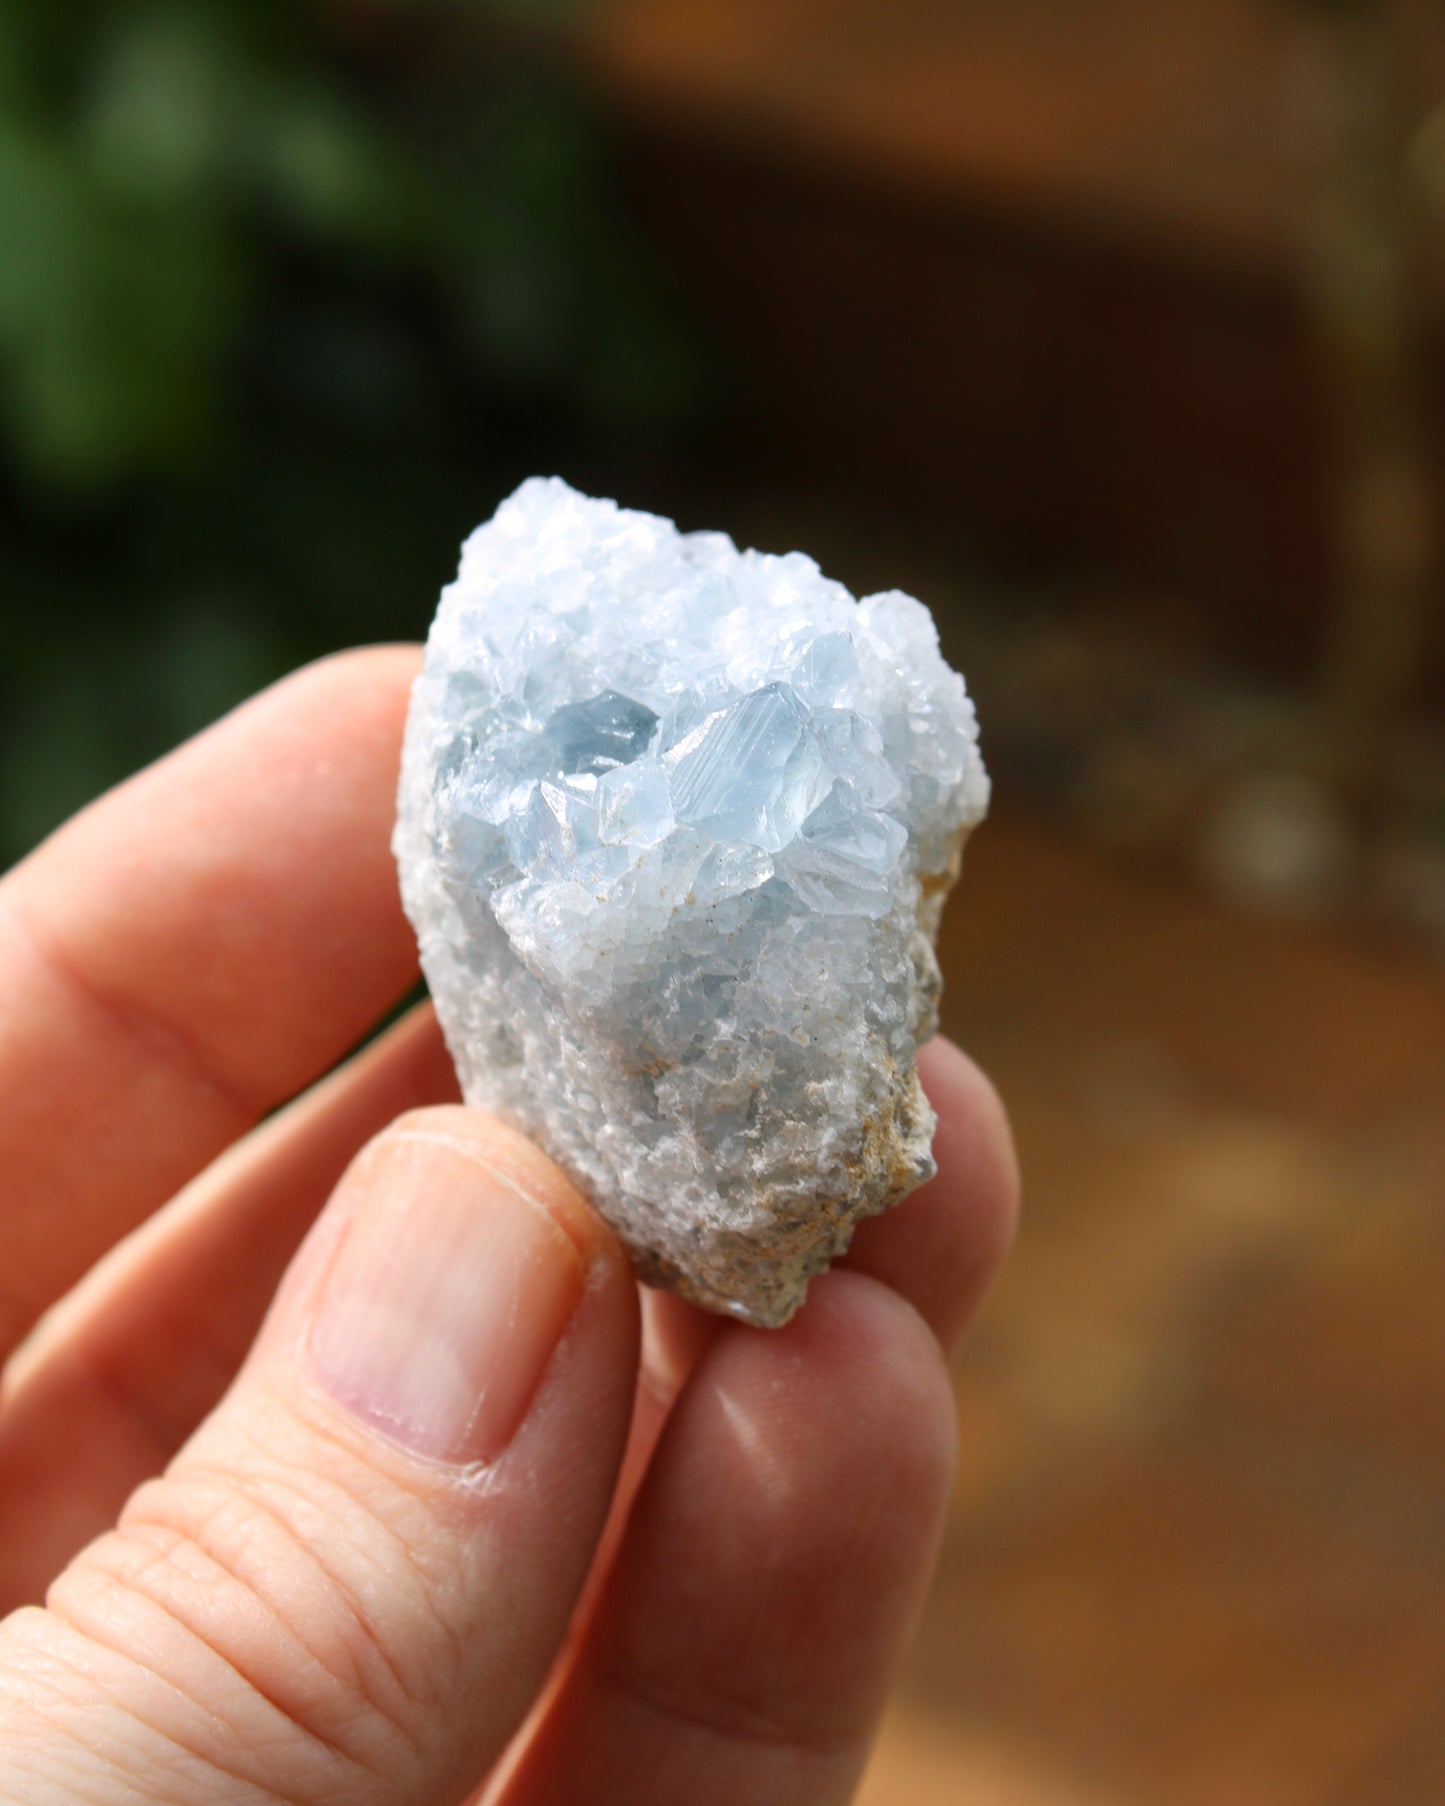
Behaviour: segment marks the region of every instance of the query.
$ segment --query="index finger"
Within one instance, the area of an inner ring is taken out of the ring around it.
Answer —
[[[334,1064],[417,977],[416,945],[401,910],[389,843],[403,722],[419,652],[399,646],[338,655],[284,680],[81,814],[0,882],[0,1356],[102,1253],[261,1116]]]

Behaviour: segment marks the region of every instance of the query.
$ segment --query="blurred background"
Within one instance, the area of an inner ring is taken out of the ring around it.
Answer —
[[[534,470],[776,551],[801,546],[856,589],[907,587],[927,600],[977,699],[998,798],[945,924],[946,1024],[994,1073],[1014,1108],[1027,1183],[1026,1234],[958,1367],[963,1457],[941,1575],[864,1794],[868,1806],[1436,1806],[1445,1796],[1445,500],[1445,5],[1431,0],[304,0],[76,1],[0,8],[0,868],[90,796],[298,662],[340,644],[422,634],[465,532]]]

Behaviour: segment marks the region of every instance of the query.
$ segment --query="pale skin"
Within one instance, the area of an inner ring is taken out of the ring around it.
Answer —
[[[786,1330],[758,1331],[638,1290],[619,1247],[555,1166],[504,1125],[461,1105],[433,1017],[421,1008],[322,1081],[417,975],[388,846],[401,729],[417,651],[389,647],[337,657],[287,680],[75,819],[0,884],[0,1582],[0,1802],[452,1806],[459,1802],[822,1806],[851,1799],[934,1563],[954,1457],[947,1360],[1013,1234],[1019,1186],[1006,1119],[988,1080],[947,1041],[925,1048],[919,1066],[939,1116],[937,1179],[860,1233]]]

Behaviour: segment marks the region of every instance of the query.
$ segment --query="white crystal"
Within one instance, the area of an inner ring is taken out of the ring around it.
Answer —
[[[964,682],[943,663],[928,610],[897,591],[857,601],[805,556],[739,552],[724,534],[680,534],[669,521],[581,496],[557,480],[531,479],[470,537],[432,628],[407,727],[395,841],[404,900],[465,1097],[519,1124],[567,1168],[626,1242],[644,1278],[759,1324],[783,1323],[802,1301],[808,1280],[845,1247],[855,1224],[930,1177],[933,1116],[915,1077],[915,1048],[934,1029],[939,980],[932,942],[966,835],[987,808],[988,786]]]

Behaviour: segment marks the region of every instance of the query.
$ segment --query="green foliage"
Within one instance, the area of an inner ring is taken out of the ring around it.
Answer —
[[[695,402],[700,368],[690,339],[618,214],[597,123],[547,60],[517,48],[516,14],[560,18],[559,0],[510,0],[505,7],[377,0],[286,7],[261,0],[159,0],[143,5],[0,6],[0,866],[87,795],[297,660],[339,643],[421,631],[460,534],[531,467],[572,468],[666,442]]]

